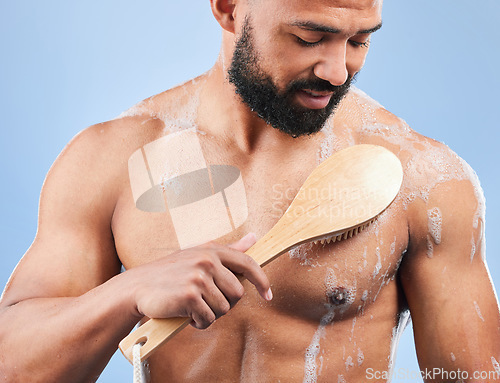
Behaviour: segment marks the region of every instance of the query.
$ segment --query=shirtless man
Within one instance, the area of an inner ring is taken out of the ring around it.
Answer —
[[[93,382],[125,336],[142,317],[191,316],[194,325],[185,329],[150,358],[151,382],[341,382],[386,381],[398,337],[411,311],[421,370],[467,371],[471,382],[475,371],[494,371],[500,359],[500,318],[498,304],[484,258],[484,200],[476,179],[470,168],[448,148],[411,130],[405,123],[349,84],[364,63],[371,34],[381,26],[381,0],[212,0],[212,10],[223,31],[222,51],[212,70],[189,83],[148,99],[116,120],[90,127],[73,139],[51,168],[41,194],[39,227],[35,241],[15,271],[3,295],[0,308],[0,379],[6,382]],[[309,173],[332,152],[362,142],[384,146],[400,157],[405,173],[402,190],[392,205],[367,230],[349,240],[326,245],[306,244],[277,259],[262,271],[242,253],[254,242],[253,232],[259,239],[273,226]],[[151,142],[190,131],[195,132],[207,164],[225,164],[239,170],[244,184],[248,215],[242,225],[213,242],[182,250],[172,212],[147,212],[137,207],[129,160]],[[438,374],[424,377],[426,382],[453,381]],[[256,287],[238,281],[230,271],[244,274]]]

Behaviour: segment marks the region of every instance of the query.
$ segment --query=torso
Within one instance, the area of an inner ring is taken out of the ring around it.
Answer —
[[[406,319],[406,303],[398,281],[398,269],[409,243],[408,216],[408,190],[404,189],[391,206],[363,232],[350,239],[330,244],[305,244],[283,255],[265,267],[274,293],[274,300],[266,303],[249,283],[245,283],[246,293],[236,307],[206,330],[185,329],[149,358],[152,382],[321,382],[364,381],[367,367],[377,371],[387,371],[391,365],[391,355],[400,324]],[[214,240],[229,244],[251,231],[260,238],[276,223],[310,172],[328,155],[345,147],[360,143],[384,145],[398,154],[404,153],[383,137],[366,131],[366,113],[359,102],[360,94],[350,94],[335,117],[323,131],[302,141],[296,148],[256,151],[250,157],[233,150],[210,134],[203,134],[203,126],[197,126],[199,138],[207,164],[230,165],[240,170],[245,188],[248,216],[243,224],[228,234]],[[130,185],[125,183],[115,209],[112,225],[117,250],[124,267],[128,269],[166,255],[180,248],[169,212],[153,213],[139,210],[135,205]],[[164,119],[139,147],[180,128],[170,129]],[[333,298],[339,291],[344,294],[341,302]],[[397,118],[382,114],[393,123]],[[143,104],[140,115],[149,109]],[[151,111],[156,120],[159,113]],[[347,110],[356,111],[348,115]]]

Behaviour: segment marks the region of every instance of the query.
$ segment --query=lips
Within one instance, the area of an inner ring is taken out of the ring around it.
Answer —
[[[330,101],[333,93],[326,91],[315,91],[307,89],[302,89],[297,91],[296,95],[299,103],[303,106],[309,109],[322,109],[326,107]]]

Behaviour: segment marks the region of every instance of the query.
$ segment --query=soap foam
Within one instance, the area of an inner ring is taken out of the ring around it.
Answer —
[[[472,237],[471,244],[470,260],[472,264],[476,251],[476,244],[474,238],[475,237]]]
[[[337,138],[333,130],[333,122],[328,122],[323,128],[320,133],[324,135],[324,139],[321,142],[319,150],[317,154],[317,160],[318,164],[322,163],[325,160],[331,156],[335,151],[339,150],[340,146]]]
[[[326,331],[325,327],[332,322],[335,316],[335,307],[332,305],[325,305],[327,309],[327,313],[321,318],[319,327],[318,328],[313,336],[312,340],[305,353],[304,379],[303,383],[316,383],[319,375],[318,366],[317,368],[316,360],[320,351],[320,340],[325,337]],[[328,268],[325,282],[327,286],[327,292],[329,287],[330,286],[335,286],[337,280],[333,269]]]
[[[428,259],[429,258],[433,258],[434,246],[430,235],[427,235],[426,240],[426,245],[427,251],[426,251]]]
[[[305,354],[304,378],[303,383],[316,383],[321,371],[322,370],[318,369],[317,362],[318,356],[321,350],[320,343],[322,339],[326,337],[326,326],[330,325],[333,321],[337,312],[341,315],[352,305],[355,300],[357,285],[355,281],[353,286],[346,287],[349,292],[345,303],[340,306],[328,303],[324,305],[327,311],[320,321],[318,328],[314,334],[310,344],[307,348]],[[328,297],[332,296],[339,286],[337,277],[333,268],[327,268],[327,273],[325,278],[326,294]]]
[[[388,376],[392,376],[396,355],[400,339],[405,329],[411,321],[410,310],[406,310],[400,314],[398,323],[393,329],[391,341],[391,351],[389,361],[389,372]]]
[[[357,360],[358,366],[361,366],[363,364],[364,360],[364,355],[361,349],[358,348]]]
[[[175,87],[175,91],[181,93],[174,98],[168,100],[165,104],[160,106],[157,100],[161,95],[157,95],[142,101],[120,114],[117,119],[129,117],[142,116],[148,116],[151,118],[161,120],[164,124],[164,134],[167,134],[186,129],[197,128],[197,123],[196,123],[200,101],[201,88],[199,79],[192,79],[181,84]],[[186,102],[179,102],[180,99]]]
[[[388,143],[397,147],[402,158],[409,158],[407,162],[403,164],[405,176],[402,187],[402,194],[405,208],[417,198],[421,198],[424,202],[428,201],[430,192],[438,185],[453,180],[461,181],[465,180],[470,181],[474,189],[475,196],[478,202],[478,206],[474,218],[474,224],[476,228],[480,219],[484,219],[485,211],[484,195],[479,182],[477,175],[467,162],[462,159],[447,146],[431,140],[422,140],[421,136],[411,130],[405,121],[394,116],[397,122],[384,124],[378,121],[377,113],[389,113],[383,111],[383,107],[373,99],[357,88],[353,87],[352,92],[356,103],[361,108],[362,122],[361,133],[371,137],[378,136]]]
[[[441,243],[442,221],[442,217],[440,209],[437,206],[427,211],[428,217],[428,229],[431,236],[435,244],[438,245]]]
[[[345,363],[346,371],[350,371],[348,370],[352,367],[354,367],[353,358],[350,356],[348,356],[346,361]]]
[[[396,250],[396,245],[397,239],[395,236],[394,240],[395,241],[391,243],[390,248],[390,254],[392,255],[394,254]]]
[[[474,302],[474,306],[477,314],[480,319],[484,322],[485,320],[483,316],[482,315],[481,311],[477,302],[475,300]]]
[[[313,247],[313,243],[309,242],[295,247],[289,250],[288,254],[291,259],[298,259],[301,266],[309,266],[314,267],[321,266],[319,262],[314,262],[310,257]]]
[[[376,250],[377,262],[375,266],[375,268],[372,274],[372,278],[374,278],[379,274],[382,267],[380,251],[380,247],[377,246]]]
[[[364,290],[361,298],[362,301],[366,301],[368,296],[368,290]]]
[[[492,365],[496,373],[500,375],[500,366],[499,362],[495,359],[496,358],[492,356],[491,359]]]

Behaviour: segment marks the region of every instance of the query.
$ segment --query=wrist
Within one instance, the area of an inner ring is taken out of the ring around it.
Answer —
[[[118,306],[120,312],[136,322],[137,322],[145,316],[139,312],[137,304],[136,295],[137,284],[131,278],[133,273],[130,271],[126,271],[115,276],[108,281],[112,291],[110,299],[113,299]]]

